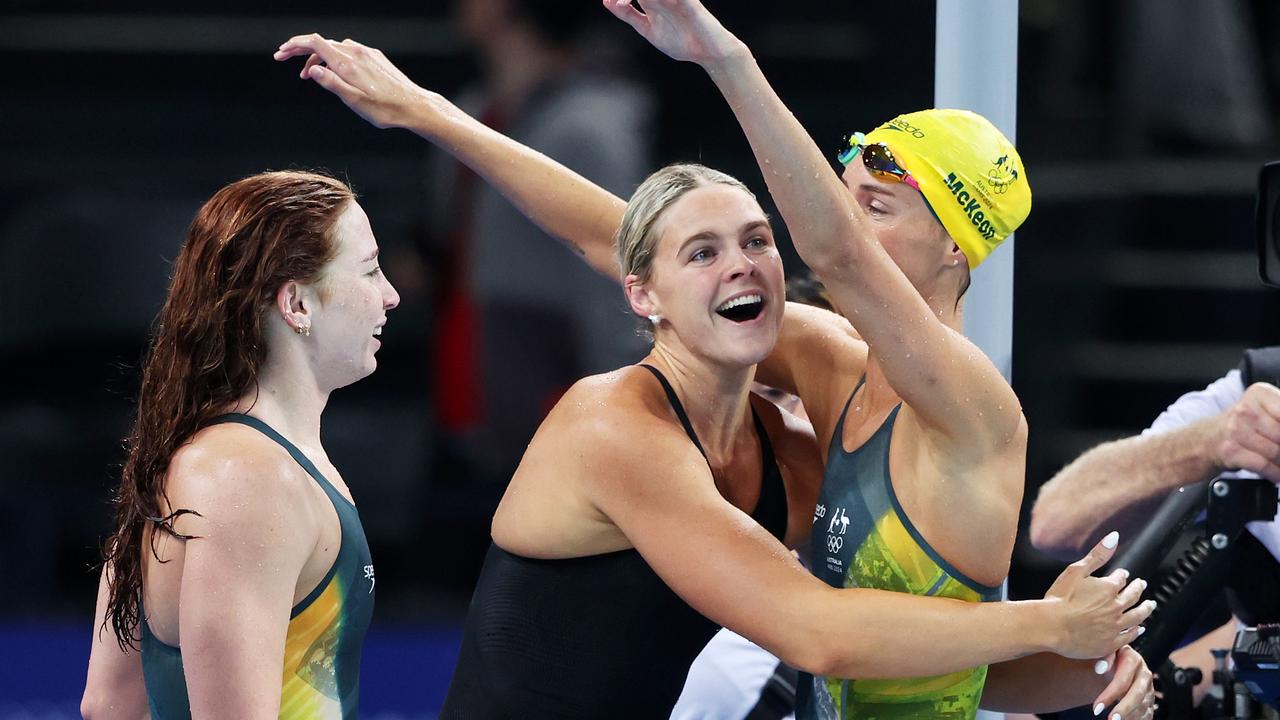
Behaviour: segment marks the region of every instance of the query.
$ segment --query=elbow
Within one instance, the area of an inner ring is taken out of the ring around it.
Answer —
[[[80,713],[84,720],[103,720],[110,717],[110,704],[106,694],[87,688],[81,699],[80,706]]]
[[[828,628],[814,627],[811,632],[797,632],[790,636],[798,641],[779,655],[779,659],[790,666],[818,677],[867,677],[866,659],[861,655],[866,643],[859,642],[857,638],[839,637]]]
[[[148,717],[148,709],[144,690],[142,696],[135,698],[131,692],[123,692],[118,689],[107,687],[102,684],[91,684],[86,687],[80,702],[80,714],[86,720],[135,720]]]

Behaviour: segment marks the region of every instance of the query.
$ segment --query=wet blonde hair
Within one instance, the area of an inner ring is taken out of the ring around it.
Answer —
[[[754,194],[739,180],[727,174],[699,164],[682,163],[669,165],[651,174],[637,189],[629,201],[615,238],[619,265],[623,276],[634,275],[644,282],[650,279],[655,251],[659,238],[658,221],[669,207],[690,190],[715,184],[726,185],[739,189],[755,200]]]

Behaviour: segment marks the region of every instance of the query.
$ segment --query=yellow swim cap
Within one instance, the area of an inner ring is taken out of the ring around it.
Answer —
[[[898,116],[866,135],[866,143],[882,143],[889,147],[898,163],[916,179],[926,200],[950,236],[965,254],[970,269],[975,268],[1027,218],[1031,205],[1031,193],[1022,160],[1011,142],[983,116],[966,110],[931,109]]]

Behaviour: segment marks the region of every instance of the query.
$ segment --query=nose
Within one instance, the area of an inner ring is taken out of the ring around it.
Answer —
[[[755,275],[757,268],[756,260],[745,252],[740,247],[734,249],[729,258],[730,262],[726,263],[726,272],[725,281],[731,281],[746,276],[751,276]]]
[[[393,309],[398,306],[400,299],[399,294],[389,280],[384,277],[385,287],[383,291],[383,305],[384,311]]]

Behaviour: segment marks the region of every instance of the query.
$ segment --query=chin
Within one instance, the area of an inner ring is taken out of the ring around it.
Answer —
[[[720,346],[714,354],[717,361],[725,365],[745,367],[758,364],[768,357],[776,345],[777,333],[772,333],[767,337],[757,337],[739,339]]]

